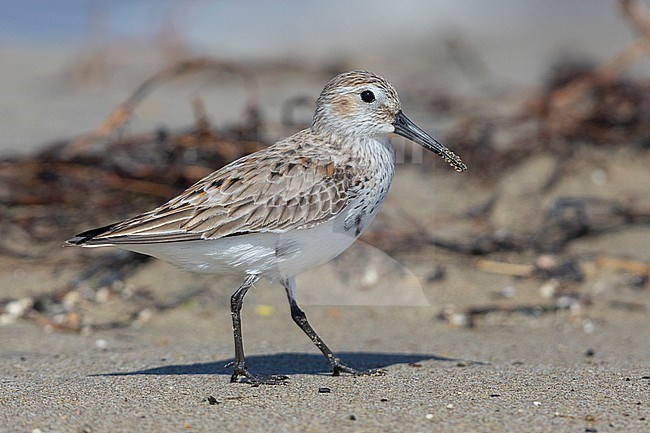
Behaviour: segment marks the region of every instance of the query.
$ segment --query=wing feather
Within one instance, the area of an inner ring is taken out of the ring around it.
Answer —
[[[357,182],[350,161],[332,153],[317,159],[310,156],[316,153],[308,131],[305,130],[264,150],[239,159],[201,180],[184,192],[156,209],[108,227],[106,231],[84,240],[87,245],[169,242],[184,240],[213,239],[240,234],[266,232],[281,232],[317,225],[337,215],[355,194]],[[302,141],[303,146],[296,146],[296,140]]]

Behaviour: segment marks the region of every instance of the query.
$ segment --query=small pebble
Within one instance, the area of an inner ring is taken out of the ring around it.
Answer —
[[[427,278],[427,282],[432,282],[444,280],[446,276],[446,271],[444,267],[440,265],[437,265],[432,273],[431,272]]]
[[[375,268],[371,267],[367,267],[361,279],[361,281],[362,285],[367,286],[371,286],[375,284],[379,281],[379,274],[378,272]]]
[[[498,294],[499,297],[509,299],[509,298],[513,298],[516,294],[517,290],[514,286],[507,286],[503,288],[502,288]]]
[[[592,171],[591,175],[591,179],[594,184],[598,186],[602,186],[606,184],[608,179],[608,177],[606,171],[602,169],[596,169]]]
[[[104,348],[105,350],[108,346],[108,344],[107,340],[103,339],[97,339],[95,342],[96,347],[103,350]]]
[[[356,420],[356,416],[354,415],[350,415],[349,418],[349,420],[354,420],[352,421]]]
[[[543,284],[539,289],[540,295],[541,296],[546,299],[550,299],[554,297],[555,294],[560,286],[559,282],[555,279],[551,279]]]
[[[548,255],[542,255],[538,257],[535,263],[536,266],[541,269],[548,270],[553,268],[557,266],[557,260],[555,256],[546,254]]]
[[[446,405],[446,408],[449,409],[453,409],[454,407],[454,405],[450,403]]]
[[[265,317],[271,316],[274,314],[274,310],[273,306],[267,305],[257,305],[254,310],[255,314]]]
[[[559,309],[568,309],[579,302],[575,297],[571,296],[567,296],[563,295],[556,298],[556,304]]]
[[[18,317],[22,316],[27,310],[33,306],[33,299],[26,297],[18,300],[8,302],[5,306],[5,312],[11,316]]]
[[[585,333],[590,334],[594,332],[595,328],[595,327],[594,323],[588,320],[586,320],[583,324],[583,329]]]
[[[541,406],[542,403],[538,401],[534,401],[533,404],[533,405],[537,407]]]
[[[595,350],[591,348],[586,350],[585,355],[587,357],[593,357],[595,354]]]
[[[451,326],[458,327],[465,327],[469,326],[470,322],[470,321],[467,315],[462,313],[453,313],[449,318],[449,323]]]
[[[62,303],[66,310],[70,310],[77,304],[78,304],[81,299],[81,295],[78,290],[73,290],[64,295],[64,296],[62,300]]]
[[[152,310],[148,308],[143,308],[145,309],[140,310],[137,315],[137,320],[141,322],[146,322],[150,320],[153,316],[153,314]]]
[[[427,413],[425,416],[426,419],[430,420],[434,418],[434,415],[430,413]]]
[[[109,301],[111,297],[112,293],[110,288],[106,287],[100,287],[102,288],[98,289],[95,295],[95,301],[98,303],[105,303]]]

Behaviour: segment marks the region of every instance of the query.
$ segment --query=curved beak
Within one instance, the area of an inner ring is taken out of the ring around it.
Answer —
[[[405,116],[401,110],[397,112],[393,125],[395,133],[408,139],[439,155],[458,172],[466,171],[467,167],[458,156],[449,149],[437,141],[421,129]]]

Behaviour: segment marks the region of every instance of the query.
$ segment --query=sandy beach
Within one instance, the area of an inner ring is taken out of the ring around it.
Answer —
[[[543,99],[543,72],[532,79],[528,60],[517,64],[518,52],[550,67],[551,57],[533,56],[526,37],[510,47],[524,32],[516,25],[475,44],[460,37],[452,47],[427,44],[437,33],[414,32],[415,47],[388,57],[393,48],[348,48],[347,55],[334,55],[335,48],[325,45],[310,59],[306,47],[295,46],[298,60],[287,57],[289,42],[280,54],[247,52],[247,59],[224,58],[253,76],[257,87],[252,94],[236,73],[218,79],[197,75],[157,87],[118,131],[89,147],[83,159],[59,164],[87,174],[107,161],[101,151],[115,141],[155,131],[159,142],[196,124],[199,99],[218,137],[235,143],[247,97],[254,93],[261,112],[257,139],[266,144],[289,134],[308,119],[321,86],[339,69],[373,68],[396,82],[405,112],[468,161],[469,171],[462,175],[406,146],[384,209],[357,245],[332,262],[298,278],[299,300],[315,329],[344,362],[361,369],[383,368],[387,375],[375,377],[330,376],[325,359],[292,321],[282,286],[260,281],[246,297],[243,313],[244,343],[251,371],[290,376],[287,386],[255,386],[230,382],[233,353],[229,297],[242,281],[229,277],[190,274],[158,261],[118,255],[115,251],[62,248],[63,241],[76,233],[145,210],[164,201],[162,194],[123,193],[122,173],[86,178],[90,188],[57,201],[47,194],[63,188],[64,173],[38,168],[56,166],[35,151],[71,143],[95,129],[142,81],[186,56],[223,54],[198,31],[174,52],[168,40],[153,46],[123,38],[117,45],[33,44],[11,41],[0,46],[0,79],[10,85],[2,102],[0,209],[3,221],[0,253],[0,432],[323,432],[650,432],[650,154],[648,147],[647,59],[630,66],[631,75],[596,88],[571,115],[549,117],[548,140],[538,138],[546,125],[535,116],[554,105]],[[568,19],[581,16],[570,7],[558,22],[558,35],[575,34],[574,42],[602,64],[633,40],[621,17],[607,23],[602,53],[590,21],[572,30]],[[123,147],[123,167],[144,168],[150,148]],[[596,105],[599,109],[571,135],[565,125]],[[544,54],[563,51],[551,36],[538,44]],[[297,102],[292,123],[282,121],[290,98]],[[462,70],[463,60],[488,59],[486,66]],[[154,171],[137,185],[162,187]],[[195,160],[188,174],[208,169]],[[550,7],[536,13],[559,17]],[[478,34],[490,26],[479,19]],[[596,7],[594,18],[607,15]],[[474,78],[471,71],[491,72]],[[539,25],[530,34],[545,34]],[[442,69],[432,59],[445,60]]]

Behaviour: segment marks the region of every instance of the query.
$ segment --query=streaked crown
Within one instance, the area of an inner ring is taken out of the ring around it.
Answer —
[[[317,101],[317,106],[311,128],[315,132],[331,133],[341,136],[382,136],[394,131],[395,116],[401,109],[399,98],[393,85],[383,78],[373,73],[365,71],[352,71],[338,75],[328,82]]]

